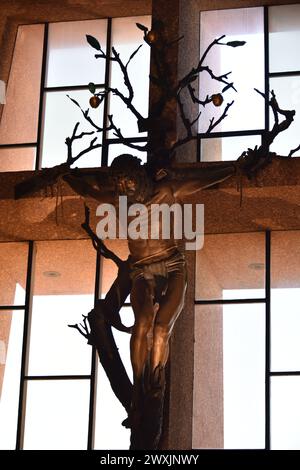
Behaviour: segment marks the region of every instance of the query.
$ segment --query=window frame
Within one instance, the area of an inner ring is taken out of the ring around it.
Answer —
[[[265,100],[264,115],[265,113],[264,125],[264,129],[260,129],[236,131],[218,131],[208,134],[197,132],[197,139],[196,161],[201,162],[206,161],[201,159],[201,140],[216,138],[236,137],[255,136],[261,136],[261,144],[264,144],[268,132],[270,127],[270,114],[268,101]],[[264,5],[260,6],[263,10],[264,26],[264,92],[265,96],[269,96],[270,92],[270,80],[273,78],[296,77],[300,75],[300,70],[296,70],[284,72],[270,72],[269,61],[269,6]],[[260,7],[258,5],[246,5],[236,8],[232,7],[228,9],[240,9]],[[273,6],[288,6],[294,3],[286,3],[280,4],[278,3]],[[217,11],[225,9],[221,7],[210,11]],[[201,18],[201,11],[200,16]]]
[[[41,75],[38,112],[38,117],[37,140],[34,142],[20,143],[0,144],[0,149],[35,148],[36,152],[34,169],[39,170],[43,168],[41,155],[42,151],[43,124],[46,94],[57,91],[71,92],[77,90],[89,90],[88,84],[79,86],[68,86],[46,87],[46,80],[48,47],[49,25],[62,22],[76,22],[76,20],[59,20],[52,22],[38,22],[37,24],[44,25],[44,32],[42,58]],[[124,143],[124,140],[133,144],[147,142],[147,135],[141,136],[135,136],[127,137],[123,140],[116,137],[109,137],[109,131],[103,131],[102,136],[101,158],[99,158],[99,166],[108,166],[108,162],[109,146],[111,145]],[[119,18],[117,17],[98,18],[107,20],[106,43],[106,47],[107,59],[105,59],[105,74],[104,83],[95,84],[97,89],[103,89],[109,86],[111,78],[111,63],[110,59],[112,56],[112,28],[113,20]],[[103,124],[107,124],[109,112],[110,94],[104,98],[102,114],[103,118]],[[18,24],[18,27],[23,26],[30,25],[31,23]],[[146,14],[136,16],[151,16]],[[137,15],[132,15],[127,18],[129,18]],[[92,19],[97,21],[97,18]],[[80,22],[86,20],[82,19]]]

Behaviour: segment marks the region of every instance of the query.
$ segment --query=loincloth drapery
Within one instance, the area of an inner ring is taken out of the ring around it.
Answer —
[[[139,264],[140,263],[130,263],[130,279],[134,282],[138,279],[142,278],[148,281],[154,281],[157,276],[166,279],[168,279],[170,273],[177,273],[183,275],[186,279],[186,264],[184,255],[180,251],[176,250],[176,251],[166,258],[159,260],[151,262]]]

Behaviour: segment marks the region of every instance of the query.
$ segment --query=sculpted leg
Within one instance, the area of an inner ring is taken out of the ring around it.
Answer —
[[[184,299],[186,288],[186,281],[184,273],[178,272],[174,272],[169,275],[167,292],[166,293],[162,300],[155,319],[153,331],[153,343],[151,353],[151,370],[154,371],[158,367],[165,367],[168,358],[169,350],[169,339],[176,320],[182,310],[184,303]]]
[[[159,300],[160,304],[154,304],[153,289],[145,279],[140,278],[134,282],[131,295],[131,299],[135,317],[135,322],[131,342],[131,358],[134,375],[134,382],[132,402],[131,425],[132,430],[131,449],[157,449],[162,430],[165,383],[165,368],[169,351],[169,339],[176,319],[182,310],[186,286],[185,272],[183,268],[169,273],[167,291]]]
[[[135,380],[142,376],[148,355],[148,336],[152,329],[154,317],[154,308],[151,294],[147,284],[143,279],[139,279],[134,284],[131,293],[131,301],[135,317],[135,323],[132,332],[130,347],[131,349],[131,359],[133,370]]]

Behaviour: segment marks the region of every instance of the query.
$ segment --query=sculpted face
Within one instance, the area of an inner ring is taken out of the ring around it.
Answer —
[[[141,164],[141,160],[138,158],[128,154],[121,154],[112,161],[111,168],[111,175],[114,181],[115,191],[117,196],[126,196],[129,203],[144,203],[151,199],[153,192],[153,185],[152,178],[148,176],[146,168]]]
[[[134,202],[139,200],[139,185],[137,180],[131,177],[127,176],[120,176],[119,178],[118,176],[116,187],[117,185],[117,191],[119,195],[123,195],[128,197],[129,202]]]

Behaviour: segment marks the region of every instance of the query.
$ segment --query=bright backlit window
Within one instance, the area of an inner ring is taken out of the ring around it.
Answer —
[[[25,243],[0,243],[0,257],[2,269],[0,284],[2,294],[0,311],[0,449],[12,449],[16,448],[49,450],[64,449],[129,449],[130,431],[120,425],[128,415],[113,394],[104,371],[95,356],[95,351],[79,333],[67,326],[82,322],[82,315],[87,315],[94,305],[94,297],[104,297],[116,275],[115,265],[109,260],[99,261],[90,240],[66,240],[33,242]],[[132,371],[130,362],[129,335],[113,330],[114,337],[128,374],[132,381]],[[129,255],[124,243],[111,240],[108,247],[124,259]],[[134,324],[132,308],[128,304],[121,310],[122,322],[128,326]]]
[[[197,255],[196,274],[195,336],[193,446],[197,448],[252,449],[300,449],[300,429],[299,422],[300,408],[297,398],[299,391],[300,363],[299,337],[300,331],[299,302],[300,282],[300,248],[298,231],[285,232],[206,235],[204,247]]]
[[[79,103],[83,111],[89,110],[89,115],[99,127],[108,124],[108,115],[113,114],[116,126],[121,128],[124,137],[143,143],[147,140],[147,133],[139,133],[136,119],[117,96],[110,96],[96,109],[91,108],[89,102],[91,95],[87,87],[90,82],[95,83],[97,93],[106,86],[118,87],[126,96],[128,92],[124,87],[123,77],[115,63],[111,64],[109,58],[114,47],[125,64],[135,49],[142,44],[142,48],[129,65],[128,73],[134,89],[134,104],[141,114],[147,118],[148,109],[150,49],[143,40],[143,33],[136,26],[137,21],[151,28],[151,16],[105,19],[20,26],[16,39],[13,61],[6,94],[6,102],[0,124],[0,171],[10,171],[31,170],[54,166],[67,160],[66,138],[71,136],[76,123],[81,122],[81,132],[93,130],[84,119],[80,110],[67,96],[68,95]],[[102,145],[85,155],[75,163],[77,167],[96,167],[107,164],[120,147],[120,139],[111,131],[105,131],[97,134],[97,143]],[[96,51],[87,43],[86,34],[95,37],[99,42],[103,51],[107,53],[107,59],[98,59],[94,58]],[[91,138],[87,136],[74,142],[74,155],[90,145]],[[136,154],[146,162],[146,153],[137,151]]]
[[[198,160],[205,161],[228,160],[236,160],[245,149],[261,145],[265,134],[273,124],[272,110],[266,109],[264,99],[253,89],[255,88],[267,95],[271,89],[275,92],[281,109],[296,109],[296,119],[288,130],[279,136],[271,146],[271,150],[280,155],[286,155],[300,144],[297,121],[299,113],[299,79],[300,63],[296,45],[299,41],[300,29],[300,5],[282,5],[284,6],[261,7],[205,11],[200,14],[200,56],[214,39],[226,34],[223,42],[241,40],[247,42],[243,47],[235,48],[220,46],[212,48],[203,65],[208,65],[217,76],[231,72],[227,79],[234,82],[237,93],[231,89],[224,93],[224,103],[218,108],[211,106],[201,107],[202,114],[199,120],[199,145]],[[210,78],[209,73],[203,72],[200,77],[199,87],[201,99],[216,93],[221,93],[225,85]],[[234,100],[234,104],[230,108],[227,116],[212,132],[209,136],[205,135],[211,117],[219,118],[223,112],[227,103]],[[293,155],[299,156],[299,151]]]
[[[0,449],[129,449],[130,432],[120,425],[128,415],[114,396],[96,353],[81,335],[67,325],[78,323],[93,308],[95,299],[104,296],[114,279],[115,269],[104,261],[102,267],[89,240],[66,240],[20,243],[0,243]],[[151,16],[118,19],[56,23],[45,25],[25,25],[19,27],[4,112],[0,127],[0,171],[31,170],[42,167],[51,167],[67,160],[65,137],[70,136],[77,121],[85,123],[82,130],[89,130],[78,108],[67,98],[68,94],[86,110],[89,106],[88,82],[94,82],[100,91],[107,84],[119,87],[120,77],[117,70],[107,62],[94,59],[95,51],[87,44],[85,35],[90,34],[98,39],[103,49],[110,53],[108,44],[116,48],[126,63],[131,53],[142,43],[142,50],[131,63],[128,71],[135,86],[135,105],[145,117],[148,109],[148,80],[151,49],[143,42],[143,34],[136,26],[136,21],[151,27]],[[115,115],[116,124],[121,127],[125,137],[143,142],[147,139],[147,133],[139,134],[135,118],[130,117],[122,104],[115,99],[108,99],[106,104],[89,113],[100,126],[107,121],[108,112]],[[117,155],[127,150],[113,134],[108,132],[98,135],[101,146],[75,163],[79,167],[95,167],[108,164]],[[129,354],[129,335],[113,333],[130,376],[132,375]],[[133,316],[130,306],[125,306],[121,313],[125,324],[133,324]],[[127,257],[127,250],[116,242],[111,248],[122,258]],[[131,151],[145,162],[146,153]],[[75,152],[81,151],[83,142],[76,142]],[[25,80],[30,73],[31,80]]]

